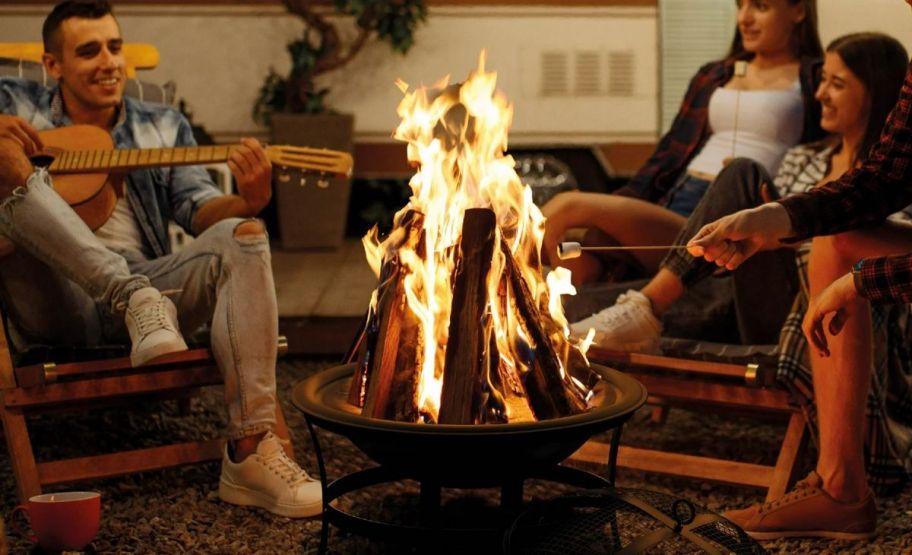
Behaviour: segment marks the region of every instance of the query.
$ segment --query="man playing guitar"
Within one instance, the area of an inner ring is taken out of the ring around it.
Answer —
[[[274,431],[276,410],[275,361],[277,337],[277,311],[267,235],[262,222],[253,218],[271,198],[271,167],[262,146],[254,139],[244,139],[227,160],[238,186],[239,195],[222,195],[202,168],[195,166],[144,168],[113,178],[118,193],[111,217],[94,233],[52,188],[53,179],[44,168],[33,169],[29,158],[45,149],[38,131],[84,123],[110,132],[116,149],[183,147],[195,145],[187,120],[174,109],[124,97],[125,66],[120,29],[107,0],[68,0],[56,5],[43,24],[44,66],[58,84],[51,88],[12,78],[0,78],[0,232],[12,241],[16,250],[0,263],[1,291],[17,331],[30,341],[58,344],[95,344],[131,340],[134,367],[187,347],[179,330],[192,331],[211,320],[211,348],[224,377],[229,418],[227,447],[222,461],[219,497],[230,503],[259,506],[283,516],[302,517],[321,513],[321,486],[286,455]],[[171,218],[198,238],[180,252],[171,254],[166,224]]]

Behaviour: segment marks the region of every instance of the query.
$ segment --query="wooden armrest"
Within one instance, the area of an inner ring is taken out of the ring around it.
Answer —
[[[133,370],[129,357],[117,357],[108,359],[58,364],[48,362],[28,365],[15,368],[16,385],[21,388],[28,388],[40,386],[55,382],[62,378],[70,378],[95,374]],[[166,367],[182,367],[198,365],[202,363],[209,363],[216,364],[209,348],[197,348],[164,356],[153,363],[142,367],[143,371]],[[279,336],[276,347],[278,357],[284,356],[288,350],[288,344],[286,336]]]
[[[760,372],[759,364],[749,363],[740,364],[678,358],[656,355],[607,350],[593,345],[587,354],[588,358],[595,361],[632,366],[678,371],[712,377],[743,380],[747,385],[756,386],[763,386],[770,385],[765,374]]]

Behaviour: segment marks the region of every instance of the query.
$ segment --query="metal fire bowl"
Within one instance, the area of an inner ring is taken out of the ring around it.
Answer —
[[[363,417],[359,408],[347,403],[347,396],[355,364],[332,367],[299,383],[293,389],[292,400],[312,424],[347,437],[368,456],[383,467],[394,469],[403,477],[455,488],[492,487],[501,485],[512,479],[531,477],[565,460],[594,434],[619,427],[647,400],[646,388],[633,378],[605,366],[591,365],[598,377],[592,409],[582,414],[536,422],[497,424],[465,425],[411,423]]]

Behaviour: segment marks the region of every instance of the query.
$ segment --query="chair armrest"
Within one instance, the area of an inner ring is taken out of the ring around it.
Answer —
[[[123,45],[123,50],[126,61],[126,71],[128,77],[135,78],[137,69],[154,69],[160,61],[160,54],[154,45],[146,43],[127,43]],[[44,44],[37,42],[14,42],[10,43],[0,42],[0,58],[9,58],[41,63],[44,52]]]

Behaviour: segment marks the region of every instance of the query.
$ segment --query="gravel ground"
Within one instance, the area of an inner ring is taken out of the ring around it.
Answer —
[[[218,464],[214,463],[82,484],[69,489],[89,489],[102,492],[103,518],[101,530],[93,545],[97,553],[315,553],[319,544],[321,519],[290,520],[261,511],[231,506],[217,501]],[[189,417],[178,417],[173,406],[138,407],[135,411],[102,411],[85,415],[46,415],[33,420],[34,442],[38,457],[85,454],[89,445],[101,452],[108,445],[153,445],[158,437],[197,437],[221,429],[222,415],[220,389],[204,392]],[[742,460],[769,463],[775,458],[776,444],[785,426],[710,414],[673,411],[663,426],[651,424],[646,410],[641,410],[625,428],[625,442],[633,445],[671,447],[686,452],[725,456],[733,454]],[[881,512],[877,538],[865,543],[800,540],[768,542],[763,546],[772,553],[912,553],[912,487],[895,498],[878,500]],[[618,486],[648,489],[689,499],[714,512],[762,500],[761,492],[619,470]],[[303,358],[283,361],[278,369],[279,385],[300,463],[317,473],[310,440],[302,417],[287,399],[292,383],[336,363],[332,360]],[[415,513],[417,486],[407,483],[374,487],[345,498],[346,505],[359,514],[396,515],[406,520]],[[327,433],[320,433],[331,478],[369,466],[369,460],[346,439]],[[369,541],[334,529],[330,538],[331,553],[408,553],[421,551]],[[483,515],[493,507],[491,492],[471,492],[448,503],[446,516]],[[0,483],[0,508],[6,516],[17,503],[11,472],[5,472]],[[535,482],[527,488],[527,497],[548,498],[566,489]],[[32,546],[10,531],[10,553],[28,553]],[[0,454],[0,468],[9,468],[6,451]],[[443,545],[429,551],[442,552]]]

